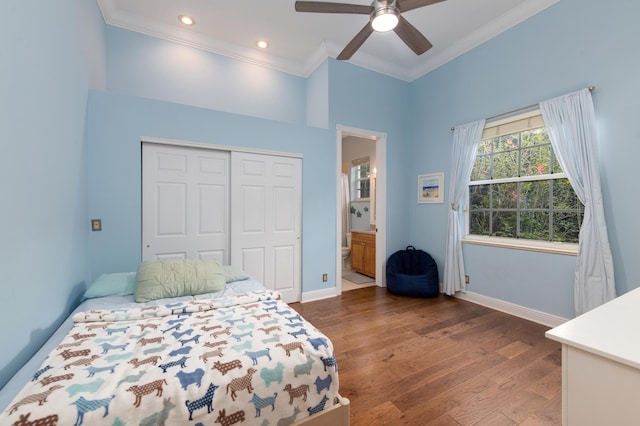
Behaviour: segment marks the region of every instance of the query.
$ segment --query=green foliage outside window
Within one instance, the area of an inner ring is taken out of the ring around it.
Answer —
[[[563,172],[555,157],[546,129],[540,128],[484,140],[480,144],[471,176],[471,183],[469,187],[469,234],[479,235],[574,243],[578,242],[579,230],[583,219],[584,209]]]

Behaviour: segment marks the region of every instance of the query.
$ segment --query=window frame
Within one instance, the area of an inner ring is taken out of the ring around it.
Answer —
[[[512,177],[472,181],[467,184],[464,209],[465,235],[462,240],[463,243],[513,249],[570,255],[578,255],[578,243],[526,239],[522,238],[500,237],[474,234],[470,234],[470,186],[519,182],[543,181],[561,179],[567,179],[566,173],[561,173],[550,173],[521,177]],[[524,113],[486,124],[481,141],[509,134],[531,130],[545,126],[539,108]],[[500,130],[500,126],[504,126],[507,130]],[[477,153],[473,160],[475,164]],[[554,157],[553,146],[551,148]],[[521,145],[518,150],[522,149]]]
[[[352,186],[354,196],[352,201],[360,202],[361,201],[370,201],[371,197],[372,185],[372,174],[370,158],[368,156],[366,157],[359,158],[351,161],[351,170],[350,170]],[[361,193],[359,182],[368,181],[369,197],[357,197],[357,194]],[[363,165],[367,165],[369,169],[369,174],[368,178],[360,178],[357,169]]]

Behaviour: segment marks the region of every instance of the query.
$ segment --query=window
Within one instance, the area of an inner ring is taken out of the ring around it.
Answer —
[[[369,158],[365,157],[357,160],[352,160],[352,166],[351,171],[354,188],[355,199],[368,199],[370,196],[370,165]]]
[[[556,158],[539,110],[495,122],[488,123],[483,133],[470,179],[469,190],[468,234],[475,235],[557,242],[577,243],[585,208],[578,199]]]

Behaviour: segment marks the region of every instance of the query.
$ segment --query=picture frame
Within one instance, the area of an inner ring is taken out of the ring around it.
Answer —
[[[444,203],[444,175],[443,171],[438,173],[418,175],[418,183],[417,187],[418,203]]]

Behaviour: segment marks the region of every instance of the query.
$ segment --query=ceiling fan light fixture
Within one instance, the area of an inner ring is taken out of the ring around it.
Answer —
[[[373,29],[378,32],[386,32],[394,29],[397,25],[399,21],[398,14],[397,10],[393,7],[383,7],[374,11],[371,16],[371,24]]]
[[[337,3],[315,0],[295,0],[295,11],[300,12],[325,13],[335,13],[369,15],[369,22],[359,31],[336,57],[337,60],[349,60],[370,36],[374,32],[387,32],[393,30],[396,34],[416,55],[420,55],[433,47],[429,40],[403,17],[401,13],[441,2],[446,0],[372,0],[370,6],[346,3]]]

